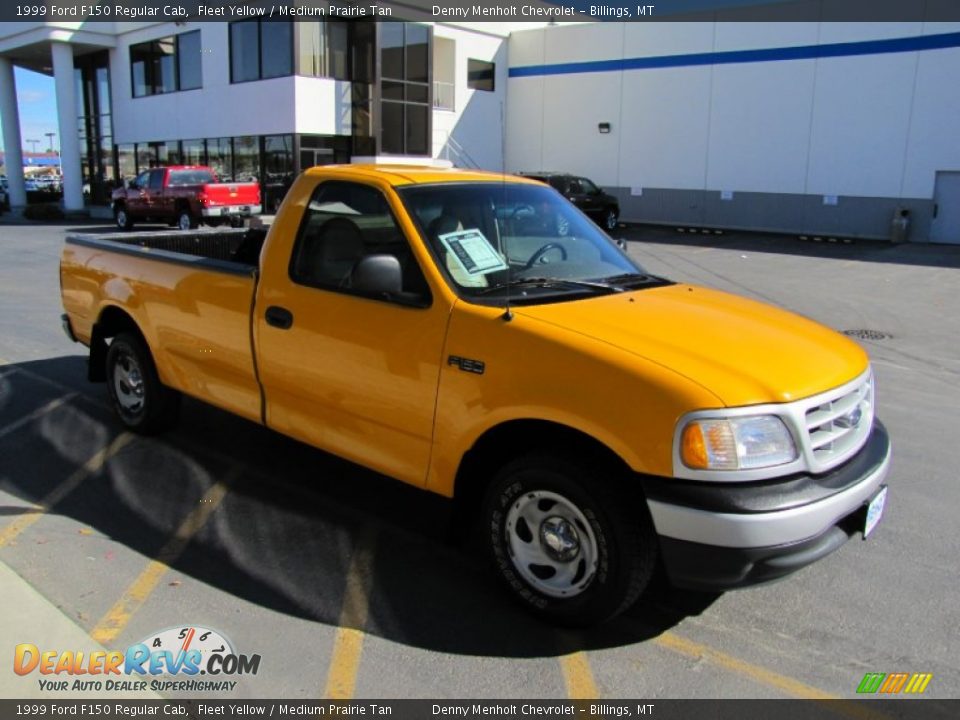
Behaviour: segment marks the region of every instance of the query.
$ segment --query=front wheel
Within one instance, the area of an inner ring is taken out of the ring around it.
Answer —
[[[114,410],[121,421],[129,429],[142,434],[152,434],[169,428],[176,422],[179,406],[179,394],[161,383],[148,348],[139,336],[129,333],[120,333],[111,343],[106,356],[108,390]]]
[[[549,620],[563,625],[580,626],[607,621],[633,604],[648,585],[654,571],[657,550],[656,537],[644,500],[639,494],[625,493],[619,478],[603,477],[577,460],[546,455],[530,455],[510,462],[499,471],[488,492],[484,509],[484,531],[495,570],[520,602]]]
[[[124,205],[119,205],[114,208],[114,217],[117,227],[125,231],[129,231],[133,226],[133,221]]]

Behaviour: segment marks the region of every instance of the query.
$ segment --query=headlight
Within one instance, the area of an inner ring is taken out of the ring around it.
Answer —
[[[680,455],[684,464],[692,469],[713,470],[743,470],[781,465],[797,460],[798,454],[792,436],[780,418],[771,415],[722,419],[702,419],[691,421],[682,430]]]

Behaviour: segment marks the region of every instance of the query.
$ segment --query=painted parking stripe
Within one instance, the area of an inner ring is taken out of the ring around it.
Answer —
[[[342,605],[330,663],[322,697],[331,699],[348,700],[353,698],[365,635],[363,629],[367,622],[370,594],[372,587],[376,534],[372,526],[365,525],[356,540],[346,578]]]
[[[193,537],[203,528],[207,521],[221,503],[227,492],[228,481],[238,469],[226,479],[217,482],[208,490],[199,503],[187,516],[157,555],[128,587],[124,593],[98,623],[90,633],[92,638],[104,646],[110,643],[123,631],[132,617],[150,596],[172,564],[179,558]]]
[[[594,677],[586,652],[581,651],[559,657],[559,661],[566,689],[567,697],[572,700],[590,700],[599,698],[600,694],[595,682]]]
[[[31,423],[50,412],[67,403],[79,394],[76,392],[70,392],[47,403],[28,414],[0,429],[0,438],[1,438]]]
[[[110,458],[115,455],[135,437],[125,432],[116,437],[110,444],[96,453],[66,479],[52,490],[31,510],[27,510],[30,514],[23,515],[0,531],[0,547],[7,546],[12,542],[23,532],[40,519],[52,508],[73,491],[87,478],[100,472]]]

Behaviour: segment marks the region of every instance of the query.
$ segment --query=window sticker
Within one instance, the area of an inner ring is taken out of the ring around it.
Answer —
[[[438,235],[438,238],[449,251],[449,256],[470,276],[484,275],[492,272],[508,269],[505,261],[479,229],[467,229]]]

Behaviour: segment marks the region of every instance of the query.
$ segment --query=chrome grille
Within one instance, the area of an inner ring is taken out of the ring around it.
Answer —
[[[835,397],[821,400],[817,405],[806,408],[805,423],[812,470],[818,472],[826,470],[846,460],[863,445],[872,427],[874,412],[874,386],[872,374],[868,374],[859,385]]]

